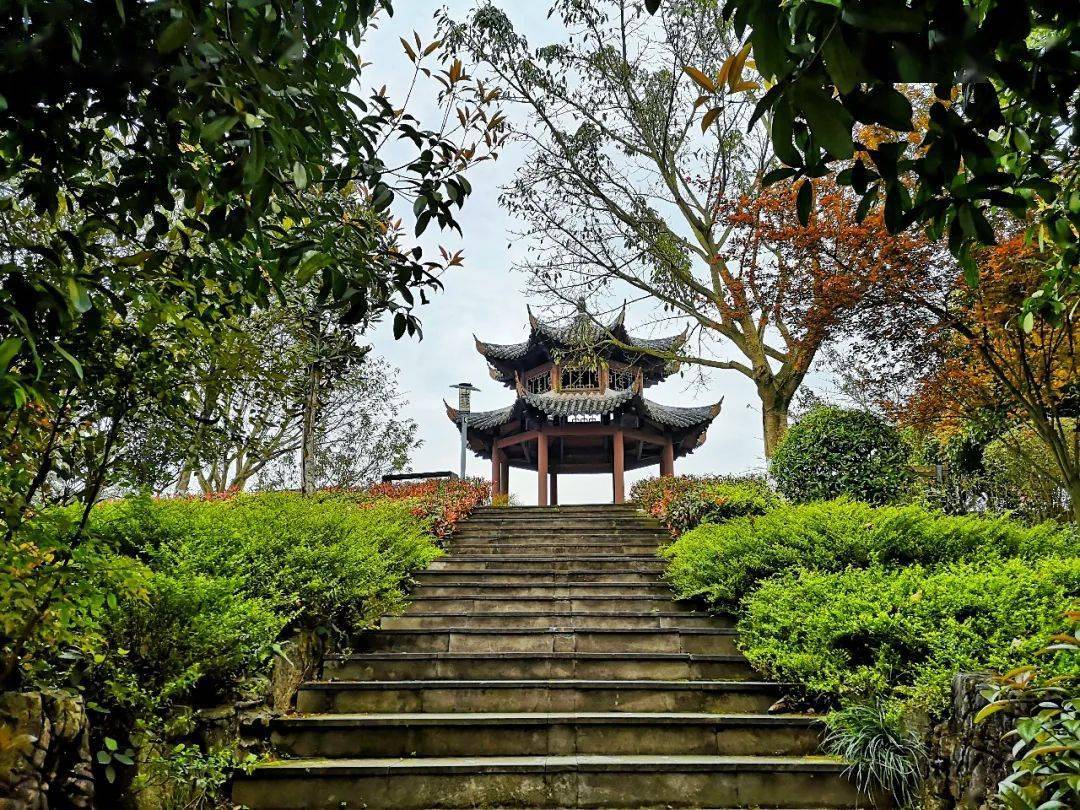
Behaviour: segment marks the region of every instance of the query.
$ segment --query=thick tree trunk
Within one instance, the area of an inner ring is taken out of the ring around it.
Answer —
[[[771,459],[780,441],[788,428],[790,400],[779,402],[775,400],[769,401],[762,399],[762,417],[765,452],[766,460]]]
[[[1074,523],[1080,524],[1080,479],[1075,479],[1068,487],[1067,491],[1071,500],[1071,509],[1072,519]]]
[[[185,496],[189,494],[190,490],[192,474],[191,468],[185,465],[185,466],[181,471],[175,490],[177,495]]]
[[[320,373],[317,363],[312,363],[309,368],[308,381],[308,388],[304,402],[302,432],[301,453],[301,490],[304,495],[312,495],[315,490],[315,450],[317,414],[319,405],[319,395]]]

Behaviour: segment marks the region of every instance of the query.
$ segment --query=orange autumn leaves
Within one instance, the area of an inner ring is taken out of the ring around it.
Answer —
[[[728,213],[728,220],[733,228],[734,255],[739,261],[742,301],[735,295],[732,303],[759,313],[759,325],[774,325],[788,337],[815,348],[828,338],[840,336],[850,325],[850,314],[871,296],[877,298],[922,276],[922,269],[935,260],[938,251],[919,234],[888,235],[879,212],[872,212],[861,224],[855,220],[856,199],[829,181],[815,181],[816,204],[808,225],[800,225],[796,212],[797,185],[778,184],[762,190],[755,196],[743,196]]]
[[[910,423],[932,429],[940,435],[948,435],[967,419],[975,408],[991,410],[1005,418],[1025,421],[1056,420],[1075,415],[1080,384],[1080,325],[1068,309],[1059,324],[1034,319],[1026,331],[1018,318],[1023,301],[1040,285],[1047,257],[1018,234],[978,252],[980,282],[977,288],[969,287],[957,277],[947,317],[952,321],[952,335],[942,348],[943,362],[922,381],[902,410]]]

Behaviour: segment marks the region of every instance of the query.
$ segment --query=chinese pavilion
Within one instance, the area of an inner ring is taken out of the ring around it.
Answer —
[[[466,444],[479,456],[491,459],[493,492],[507,494],[511,466],[538,472],[538,505],[558,504],[558,476],[562,473],[612,473],[615,503],[625,501],[624,471],[659,464],[660,474],[673,475],[675,458],[691,453],[705,441],[707,428],[720,411],[721,403],[699,407],[663,406],[645,397],[643,390],[676,372],[677,364],[668,359],[686,342],[686,333],[652,340],[635,336],[624,327],[625,306],[610,324],[602,324],[587,313],[581,300],[576,315],[564,325],[537,320],[529,309],[530,334],[524,342],[500,345],[476,339],[476,349],[487,360],[491,377],[517,393],[515,402],[498,410],[467,413]],[[446,404],[448,418],[460,425],[461,413]]]

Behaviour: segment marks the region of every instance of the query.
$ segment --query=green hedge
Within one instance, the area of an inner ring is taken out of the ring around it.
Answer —
[[[804,416],[786,432],[776,449],[770,463],[770,471],[778,489],[787,499],[800,503],[846,496],[874,504],[884,504],[904,498],[910,489],[912,477],[908,462],[910,450],[899,431],[872,413],[819,405]]]
[[[662,522],[676,534],[684,532],[702,523],[722,521],[737,517],[763,514],[782,502],[763,477],[756,475],[734,476],[668,476],[646,479],[636,483],[631,490],[631,497],[648,513]]]
[[[756,517],[735,519],[719,524],[704,524],[684,534],[662,552],[670,559],[666,575],[682,598],[703,597],[721,610],[734,610],[740,600],[766,578],[798,566],[821,571],[838,571],[851,566],[924,564],[932,566],[968,559],[996,559],[1017,557],[1028,560],[1080,554],[1080,538],[1075,529],[1048,522],[1031,527],[1002,517],[947,516],[915,505],[876,508],[864,503],[841,500],[799,505],[783,505]]]
[[[425,519],[415,516],[413,500],[378,500],[360,507],[346,498],[325,497],[315,500],[292,493],[264,493],[214,500],[140,498],[105,505],[94,511],[93,532],[117,544],[122,550],[145,559],[152,569],[178,578],[219,577],[232,582],[239,596],[263,600],[285,620],[308,626],[329,625],[346,632],[363,628],[384,613],[398,609],[404,598],[403,584],[411,571],[423,568],[441,553]]]
[[[878,566],[830,573],[797,568],[765,582],[747,598],[739,625],[740,643],[751,663],[769,677],[801,684],[808,690],[847,702],[877,697],[905,701],[909,707],[933,713],[946,707],[952,675],[960,671],[1005,670],[1030,658],[1060,624],[1060,613],[1080,591],[1080,558],[1042,560],[1033,564],[1018,559],[949,565],[938,570],[917,565],[892,570]]]
[[[168,705],[170,701],[198,692],[209,695],[225,694],[238,682],[260,669],[271,653],[272,646],[289,620],[265,600],[239,594],[237,581],[200,574],[174,575],[152,571],[147,577],[144,597],[122,600],[109,614],[106,625],[111,654],[105,657],[95,675],[106,701],[138,716]]]

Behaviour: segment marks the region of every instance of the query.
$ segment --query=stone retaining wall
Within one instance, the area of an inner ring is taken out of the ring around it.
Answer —
[[[988,675],[963,673],[955,677],[952,684],[952,704],[949,718],[931,730],[929,737],[929,772],[925,784],[925,807],[934,810],[951,810],[955,808],[989,808],[994,806],[998,783],[1011,772],[1013,737],[1003,737],[1015,724],[1017,713],[1009,710],[999,711],[977,725],[973,718],[988,702],[979,692],[989,684]]]
[[[93,807],[94,788],[90,757],[89,724],[82,698],[64,691],[0,693],[0,810],[46,810],[50,807],[83,809]]]
[[[0,810],[46,810],[60,808],[87,810],[95,805],[89,724],[82,697],[62,691],[0,693]],[[184,739],[207,748],[232,745],[240,752],[257,752],[267,747],[263,732],[270,717],[291,711],[300,684],[319,675],[325,647],[322,637],[312,631],[301,631],[283,643],[259,696],[208,707],[175,707],[172,726],[179,728]],[[145,789],[140,796],[128,796],[127,806],[144,810],[155,810],[163,804],[162,785]]]

